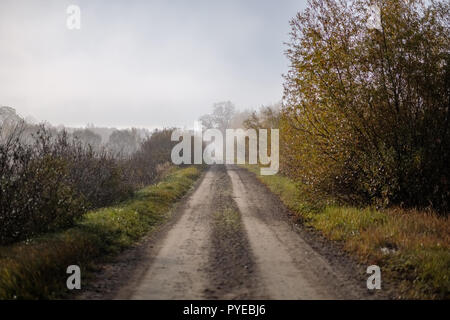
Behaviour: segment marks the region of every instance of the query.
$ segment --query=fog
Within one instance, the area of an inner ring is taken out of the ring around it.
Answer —
[[[210,111],[213,103],[230,99],[238,109],[253,108],[279,101],[282,96],[282,74],[287,71],[288,62],[283,53],[290,29],[289,20],[305,6],[304,1],[153,1],[53,1],[39,2],[35,1],[1,0],[0,8],[0,104],[14,107],[20,115],[48,121],[54,125],[81,126],[91,123],[100,126],[155,128],[173,126],[191,126],[198,117]],[[81,8],[81,30],[69,30],[66,26],[67,8],[72,3]]]

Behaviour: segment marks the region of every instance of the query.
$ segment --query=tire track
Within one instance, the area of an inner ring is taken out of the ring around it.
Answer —
[[[218,168],[218,176],[214,187],[215,191],[214,202],[217,208],[212,212],[211,227],[212,231],[211,236],[212,249],[210,253],[209,265],[208,269],[210,278],[210,286],[205,292],[208,299],[249,299],[256,295],[258,291],[258,281],[254,271],[256,270],[249,244],[242,222],[239,210],[232,196],[232,192],[231,181],[223,165]]]
[[[197,188],[183,201],[174,214],[178,218],[163,236],[152,243],[152,248],[148,250],[147,259],[140,275],[121,288],[115,297],[121,299],[350,299],[369,298],[363,282],[357,282],[358,275],[349,275],[333,265],[306,242],[300,234],[293,229],[287,218],[287,211],[277,198],[260,183],[253,174],[242,168],[235,166],[211,166]]]
[[[186,205],[180,207],[179,219],[168,232],[165,237],[157,242],[151,253],[155,255],[153,259],[149,259],[149,267],[138,280],[134,281],[135,287],[123,291],[128,291],[128,295],[119,294],[116,298],[143,299],[249,299],[253,297],[256,291],[255,269],[249,244],[242,225],[240,215],[232,196],[231,182],[224,166],[212,166],[207,172],[200,185],[188,199]]]
[[[350,281],[331,266],[329,262],[306,243],[287,221],[287,211],[274,197],[251,173],[244,169],[236,166],[228,166],[227,170],[232,182],[233,194],[242,215],[242,219],[248,236],[260,277],[259,280],[268,292],[271,299],[356,299],[367,296],[363,284]]]

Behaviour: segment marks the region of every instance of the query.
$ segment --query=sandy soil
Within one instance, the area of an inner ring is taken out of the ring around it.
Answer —
[[[258,267],[259,279],[264,285],[271,299],[354,299],[364,296],[365,291],[363,287],[364,283],[359,284],[346,278],[322,256],[310,247],[294,229],[291,223],[286,218],[289,214],[283,206],[272,194],[268,194],[268,190],[256,180],[253,174],[244,169],[237,167],[228,167],[228,173],[231,177],[234,197],[239,207],[255,258],[255,263]]]
[[[326,241],[291,223],[288,212],[276,197],[247,170],[236,166],[211,166],[196,187],[175,209],[172,221],[163,228],[133,248],[123,253],[114,261],[105,265],[97,275],[97,280],[92,282],[79,297],[82,299],[292,299],[369,299],[378,297],[368,292],[362,269]]]

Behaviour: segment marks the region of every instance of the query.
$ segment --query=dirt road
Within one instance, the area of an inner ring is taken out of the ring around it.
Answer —
[[[170,227],[156,239],[144,245],[135,271],[131,273],[125,284],[118,287],[113,297],[121,299],[351,299],[370,298],[358,270],[331,258],[332,254],[327,257],[309,244],[298,230],[289,222],[288,213],[276,197],[267,190],[256,178],[253,174],[237,166],[212,166],[206,173],[197,187],[176,210],[175,219]]]

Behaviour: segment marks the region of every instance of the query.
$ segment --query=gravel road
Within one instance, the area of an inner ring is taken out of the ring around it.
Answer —
[[[367,291],[361,269],[338,253],[325,242],[315,241],[308,231],[302,230],[292,224],[287,211],[281,203],[253,174],[238,166],[211,166],[192,192],[176,207],[172,221],[158,233],[125,253],[101,272],[96,282],[80,298],[125,299],[369,299],[377,297]]]

